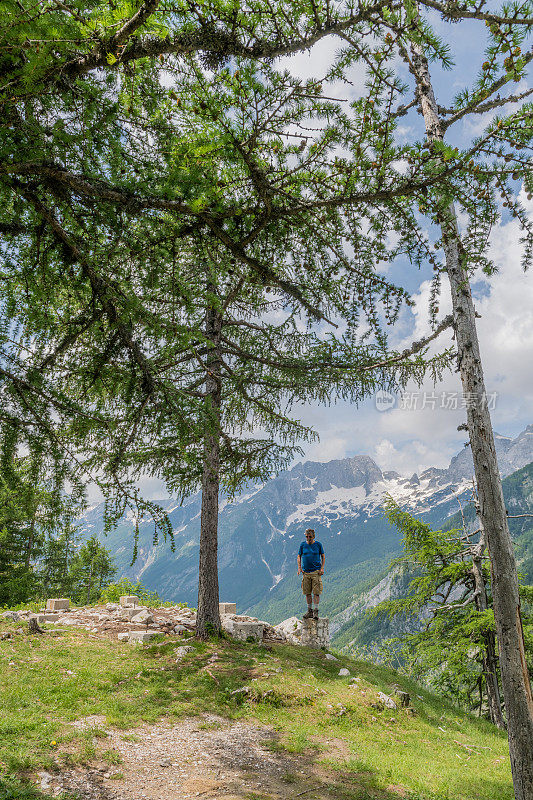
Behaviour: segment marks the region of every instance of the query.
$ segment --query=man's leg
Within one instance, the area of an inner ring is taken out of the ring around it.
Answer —
[[[313,615],[312,602],[312,594],[308,594],[306,595],[307,605],[307,611],[305,615],[304,613],[304,619],[311,618]]]
[[[315,619],[319,619],[319,605],[320,595],[316,594],[314,594],[313,598],[315,607],[313,615]]]
[[[313,617],[312,602],[312,581],[309,575],[304,574],[302,578],[302,589],[303,593],[306,597],[307,603],[307,612],[303,615],[303,619],[309,619]]]

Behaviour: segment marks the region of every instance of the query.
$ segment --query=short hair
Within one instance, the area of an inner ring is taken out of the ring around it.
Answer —
[[[311,528],[307,529],[306,528],[305,535],[309,534],[313,534],[314,537],[315,533],[315,530]]]

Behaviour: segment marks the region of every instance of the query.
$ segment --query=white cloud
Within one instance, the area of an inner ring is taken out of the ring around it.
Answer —
[[[301,414],[303,420],[314,426],[321,436],[320,445],[313,445],[307,452],[315,458],[317,452],[327,453],[330,440],[336,458],[341,451],[337,439],[342,440],[347,455],[366,454],[372,456],[383,469],[393,469],[407,476],[431,466],[446,467],[451,457],[464,445],[465,433],[457,431],[457,426],[465,421],[466,413],[462,403],[460,376],[454,371],[447,371],[436,388],[428,379],[421,387],[409,384],[407,399],[414,408],[396,406],[391,410],[379,413],[372,398],[357,408],[343,402],[332,408],[304,407]],[[490,244],[490,253],[499,271],[490,278],[479,275],[473,283],[476,310],[481,316],[477,325],[488,393],[497,392],[496,405],[492,415],[495,430],[505,435],[515,435],[533,420],[533,371],[530,366],[533,361],[533,275],[523,272],[520,262],[522,253],[519,224],[513,220],[494,227]],[[394,346],[405,347],[412,341],[430,333],[427,309],[431,285],[429,281],[423,281],[414,297],[415,305],[410,316],[410,333],[406,336],[406,324],[401,324],[402,337]],[[444,275],[439,317],[443,317],[452,310],[448,281]],[[450,330],[432,344],[431,351],[436,352],[454,344]],[[523,192],[521,198],[533,221],[533,201],[528,202]],[[457,409],[441,407],[452,402],[454,392],[457,398]]]

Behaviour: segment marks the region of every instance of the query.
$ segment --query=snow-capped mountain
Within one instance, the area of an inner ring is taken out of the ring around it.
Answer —
[[[324,598],[324,612],[337,615],[352,602],[354,595],[373,583],[399,549],[399,537],[383,517],[382,502],[387,493],[411,512],[422,515],[431,522],[441,522],[459,509],[458,498],[467,499],[470,492],[473,471],[470,448],[466,448],[453,458],[448,469],[432,468],[412,477],[403,477],[394,472],[383,472],[371,458],[363,455],[325,463],[309,462],[301,463],[261,485],[253,486],[232,502],[221,502],[219,560],[221,599],[237,602],[239,612],[250,611],[276,622],[301,609],[301,594],[296,572],[296,553],[306,527],[313,527],[326,552],[327,583]],[[175,552],[168,542],[153,546],[153,523],[142,522],[137,562],[130,566],[133,544],[133,520],[125,518],[105,542],[113,553],[120,573],[136,578],[165,598],[196,604],[199,527],[200,521],[200,498],[197,494],[180,506],[170,498],[163,504],[172,524]],[[498,435],[496,440],[501,473],[505,476],[533,461],[533,425],[514,439]],[[84,535],[102,531],[102,508],[98,505],[86,513],[82,521]]]

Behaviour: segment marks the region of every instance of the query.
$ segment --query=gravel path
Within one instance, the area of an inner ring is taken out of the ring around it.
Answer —
[[[201,718],[187,719],[177,724],[163,722],[153,726],[143,725],[128,733],[107,727],[102,718],[91,717],[74,724],[79,728],[96,726],[108,732],[104,749],[113,749],[123,761],[115,767],[103,766],[87,771],[79,769],[64,772],[60,775],[40,774],[42,791],[55,795],[65,792],[77,793],[82,800],[184,800],[200,797],[209,800],[247,800],[253,795],[270,800],[295,797],[295,781],[305,780],[308,775],[309,764],[305,758],[274,752],[268,748],[268,742],[276,739],[272,729],[242,721],[233,722],[211,715],[205,715]]]

